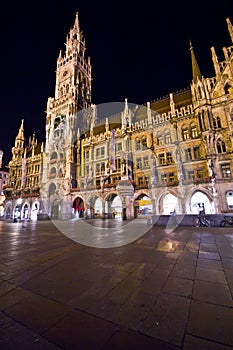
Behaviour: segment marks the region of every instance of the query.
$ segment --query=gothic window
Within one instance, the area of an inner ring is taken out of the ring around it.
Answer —
[[[142,146],[143,150],[147,149],[147,140],[146,136],[143,136],[142,139]]]
[[[164,143],[164,139],[162,135],[160,134],[158,134],[157,137],[157,144],[159,145],[163,145]]]
[[[231,178],[231,172],[230,165],[228,164],[222,164],[221,167],[222,177],[225,178]]]
[[[57,159],[57,153],[55,152],[53,152],[50,158],[50,163],[55,163]]]
[[[164,141],[165,139],[165,144],[170,144],[171,142],[171,136],[169,131],[167,129],[165,132]]]
[[[186,140],[190,138],[189,136],[189,132],[187,126],[183,126],[182,129],[182,136],[183,140]]]
[[[52,178],[56,177],[56,169],[54,166],[50,171],[50,178]]]
[[[56,118],[54,122],[54,129],[55,129],[59,126],[60,122],[60,118]]]
[[[216,129],[221,128],[221,121],[219,116],[215,117],[213,117],[213,128]]]
[[[139,137],[138,139],[137,137],[135,140],[135,150],[140,150],[141,146]]]
[[[191,124],[190,129],[191,136],[192,138],[196,138],[198,136],[198,132],[197,127],[195,124]]]
[[[226,194],[226,200],[228,207],[228,209],[232,210],[233,208],[233,191],[228,191]]]
[[[226,151],[226,146],[224,141],[220,139],[217,141],[217,153],[225,153]]]

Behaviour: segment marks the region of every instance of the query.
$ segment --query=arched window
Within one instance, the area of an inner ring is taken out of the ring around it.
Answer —
[[[147,139],[145,135],[142,137],[142,147],[144,150],[147,149]]]
[[[186,140],[190,138],[188,128],[185,124],[182,128],[182,136],[183,140]]]
[[[140,150],[141,148],[140,139],[137,137],[135,140],[135,150]]]
[[[221,121],[219,116],[215,117],[213,117],[213,128],[216,129],[221,128]]]
[[[226,151],[226,146],[224,141],[220,139],[217,141],[217,153],[225,153]]]
[[[226,200],[228,208],[228,209],[232,210],[233,208],[233,191],[228,191],[226,194]]]
[[[171,142],[171,135],[169,130],[166,130],[164,136],[165,145],[166,144],[170,144]]]
[[[198,137],[198,133],[197,126],[196,124],[191,124],[190,127],[190,133],[192,138],[194,138]]]
[[[157,145],[163,145],[164,143],[164,139],[162,134],[160,133],[158,133],[157,136]]]

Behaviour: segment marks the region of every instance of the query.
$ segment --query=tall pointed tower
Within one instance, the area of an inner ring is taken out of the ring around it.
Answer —
[[[71,214],[70,191],[72,179],[76,178],[77,149],[74,144],[77,139],[78,118],[80,119],[82,115],[81,111],[91,106],[91,66],[89,56],[86,60],[85,53],[86,49],[85,42],[81,31],[79,25],[78,13],[76,13],[75,21],[66,38],[65,48],[64,52],[60,51],[57,61],[55,92],[55,96],[49,98],[47,104],[45,158],[44,156],[41,195],[44,200],[45,209],[51,218],[69,218]]]

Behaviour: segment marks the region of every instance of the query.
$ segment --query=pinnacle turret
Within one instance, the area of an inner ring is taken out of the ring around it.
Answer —
[[[201,74],[198,63],[197,62],[194,52],[194,51],[191,41],[190,42],[190,49],[191,55],[192,71],[192,78],[195,83],[199,77],[200,78],[201,78]]]

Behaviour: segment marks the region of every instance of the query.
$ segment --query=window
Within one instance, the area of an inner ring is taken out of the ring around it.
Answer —
[[[146,136],[143,136],[142,139],[142,148],[143,150],[147,149],[147,140]]]
[[[193,124],[192,124],[190,129],[191,133],[191,137],[194,138],[198,137],[198,133],[197,126]]]
[[[165,140],[165,144],[170,144],[171,142],[171,137],[170,132],[165,132],[165,138],[164,136]]]
[[[217,153],[224,153],[226,152],[226,148],[225,143],[223,140],[219,139],[217,142]]]
[[[117,158],[115,163],[116,169],[116,171],[120,171],[121,169],[121,159],[119,158]]]
[[[188,180],[193,180],[194,178],[194,170],[189,170],[187,173]]]
[[[200,147],[198,146],[194,147],[193,148],[193,155],[195,160],[200,159]]]
[[[163,145],[164,143],[164,139],[162,135],[158,135],[157,138],[157,144],[159,145]]]
[[[96,159],[103,158],[105,154],[105,147],[100,147],[96,149]]]
[[[169,173],[168,176],[168,181],[170,182],[174,182],[175,180],[175,174],[173,173]]]
[[[137,158],[136,161],[136,168],[138,169],[142,169],[142,159],[141,158]]]
[[[173,164],[173,160],[172,153],[168,152],[166,155],[167,160],[167,164]]]
[[[202,168],[198,169],[197,170],[197,178],[201,179],[204,178],[204,169]]]
[[[161,180],[163,183],[167,182],[167,174],[162,174],[161,176]]]
[[[148,156],[144,157],[143,160],[144,168],[149,168],[149,160]]]
[[[85,158],[86,161],[89,161],[90,152],[89,151],[90,150],[86,151]]]
[[[165,165],[166,164],[166,160],[165,155],[164,153],[160,154],[159,155],[159,161],[160,165]]]
[[[118,152],[122,151],[122,143],[116,143],[115,146],[115,151]]]
[[[97,148],[96,151],[96,159],[100,158],[100,148]]]
[[[135,150],[140,150],[141,148],[140,140],[141,139],[137,138],[135,140]]]
[[[143,185],[143,177],[138,177],[138,185]]]
[[[101,167],[100,169],[100,163],[97,163],[96,166],[96,176],[100,175],[100,171]]]
[[[228,164],[223,164],[221,165],[222,177],[225,178],[231,178],[231,172],[230,165]]]
[[[192,160],[192,155],[191,148],[187,148],[189,149],[185,149],[185,160],[187,161]]]
[[[215,117],[213,117],[213,128],[216,129],[221,128],[221,121],[219,116]]]
[[[183,127],[182,132],[182,136],[184,141],[185,140],[189,139],[189,135],[188,128],[187,127]]]

